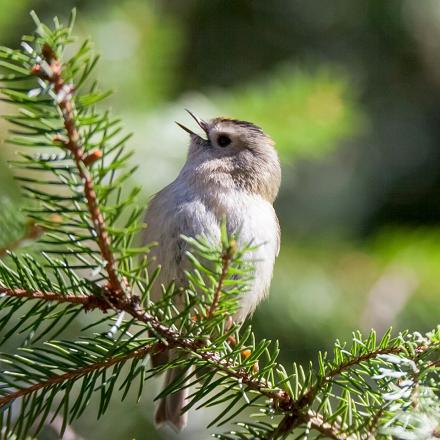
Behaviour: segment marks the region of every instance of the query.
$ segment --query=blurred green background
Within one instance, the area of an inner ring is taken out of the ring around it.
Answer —
[[[440,85],[440,3],[436,0],[332,0],[233,0],[104,0],[98,1],[0,0],[0,44],[16,47],[21,35],[34,29],[28,11],[33,8],[46,21],[56,14],[65,19],[74,5],[78,8],[77,35],[91,37],[102,56],[97,72],[102,87],[115,90],[110,104],[135,134],[130,143],[140,168],[132,182],[143,185],[145,198],[172,180],[184,161],[188,137],[172,121],[190,122],[185,107],[204,118],[225,115],[252,121],[262,126],[276,141],[283,163],[283,184],[276,206],[282,228],[282,246],[269,299],[259,308],[252,321],[258,335],[281,340],[283,362],[313,360],[318,349],[328,349],[336,338],[349,338],[352,330],[376,328],[381,333],[388,327],[426,331],[439,323],[440,307]],[[160,384],[155,382],[148,387],[142,404],[114,402],[110,412],[97,424],[93,407],[74,427],[85,439],[174,438],[170,432],[156,434],[151,425],[151,399]],[[13,148],[5,144],[6,126],[0,124],[0,197],[19,198],[5,161],[13,156]],[[191,426],[179,438],[206,439],[206,412],[191,415]]]

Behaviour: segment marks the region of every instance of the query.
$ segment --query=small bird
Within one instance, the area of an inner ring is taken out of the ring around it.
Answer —
[[[254,311],[259,302],[267,295],[272,277],[274,262],[279,251],[280,239],[279,223],[273,207],[281,182],[281,170],[279,160],[272,139],[257,126],[249,122],[219,117],[205,122],[187,110],[205,134],[206,139],[181,124],[176,123],[190,135],[190,144],[186,162],[175,180],[155,195],[149,205],[145,218],[147,227],[144,239],[146,243],[155,241],[159,244],[151,250],[149,256],[153,265],[161,265],[161,270],[156,285],[151,294],[153,300],[158,299],[162,293],[161,284],[167,286],[173,281],[179,286],[185,286],[185,270],[191,269],[191,264],[185,254],[189,246],[180,235],[192,237],[203,236],[210,240],[220,240],[220,227],[225,218],[228,232],[237,236],[237,245],[255,244],[255,249],[246,257],[254,263],[253,281],[249,289],[239,300],[239,310],[233,318],[236,322],[241,322]],[[158,427],[167,424],[176,430],[182,429],[187,424],[187,415],[181,413],[189,392],[185,389],[160,399],[156,409],[155,422]],[[166,371],[165,388],[183,373],[177,367]],[[170,351],[168,358],[179,356],[174,349]]]

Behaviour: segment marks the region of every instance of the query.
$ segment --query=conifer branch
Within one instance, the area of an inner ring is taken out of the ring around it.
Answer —
[[[257,379],[243,368],[237,368],[236,364],[221,358],[218,353],[208,350],[206,346],[201,342],[187,337],[167,326],[162,324],[157,318],[145,311],[143,307],[138,304],[135,299],[128,303],[116,301],[111,306],[106,301],[97,297],[91,296],[69,294],[65,295],[51,292],[27,291],[20,289],[11,289],[0,287],[0,295],[4,295],[12,297],[44,300],[48,301],[65,302],[73,304],[81,305],[87,310],[98,308],[104,311],[110,308],[128,313],[139,322],[147,324],[164,339],[168,348],[180,348],[201,359],[205,360],[211,367],[236,379],[251,389],[259,392],[263,395],[275,401],[276,405],[282,408],[289,409],[295,403],[285,391],[279,390],[272,390],[272,384]],[[0,408],[2,404],[2,400],[0,398]]]
[[[43,389],[72,380],[76,380],[95,371],[106,369],[118,364],[124,363],[130,359],[143,358],[149,354],[154,346],[150,344],[145,346],[124,354],[106,359],[62,374],[52,376],[46,380],[33,384],[33,385],[8,394],[0,398],[0,408],[4,407],[17,399],[36,392]],[[156,351],[158,349],[154,347]]]
[[[176,331],[164,325],[133,301],[122,309],[141,322],[151,325],[152,328],[163,337],[171,348],[179,348],[184,350],[192,355],[204,360],[214,369],[238,380],[243,384],[267,397],[276,401],[280,408],[290,408],[293,402],[291,398],[287,392],[280,390],[273,390],[271,383],[257,379],[243,368],[240,368],[235,364],[223,358],[217,353],[208,349],[208,347],[203,342],[188,338]]]
[[[310,406],[318,393],[330,382],[336,377],[348,370],[369,361],[384,355],[397,355],[401,354],[405,351],[403,347],[399,346],[394,347],[378,348],[378,349],[352,357],[333,368],[331,368],[312,386],[297,400],[291,402],[291,406],[292,410],[286,414],[274,431],[271,438],[275,439],[292,431],[292,429],[302,423],[310,423],[317,430],[326,435],[330,438],[344,440],[351,437],[339,432],[340,428],[336,423],[330,424],[326,422],[322,415],[311,411],[304,414],[303,409]],[[429,349],[440,348],[440,344],[438,343],[430,347],[423,343],[413,348],[415,355],[415,359]],[[380,419],[383,410],[382,407],[372,419],[372,424],[369,431],[373,431]],[[416,392],[418,385],[418,378],[415,378],[412,393]],[[412,394],[412,401],[414,396]]]
[[[236,250],[236,246],[235,241],[231,241],[231,243],[227,245],[226,249],[222,252],[221,259],[222,263],[221,268],[221,272],[218,279],[217,285],[215,289],[212,302],[210,307],[207,313],[208,318],[212,316],[218,306],[220,299],[222,289],[228,273],[232,258]]]
[[[0,296],[6,296],[14,298],[21,298],[34,299],[46,301],[54,301],[60,303],[69,303],[82,306],[85,310],[100,309],[104,312],[113,307],[106,301],[96,296],[68,294],[63,294],[51,292],[35,291],[30,291],[22,289],[13,289],[0,286]]]
[[[40,78],[52,85],[57,99],[57,105],[63,117],[65,131],[67,140],[63,141],[59,136],[55,140],[62,142],[74,158],[77,169],[84,186],[84,194],[87,201],[87,205],[94,229],[96,233],[97,241],[100,251],[105,262],[105,267],[108,274],[108,295],[110,302],[125,297],[127,286],[122,283],[119,278],[117,272],[115,258],[111,249],[110,241],[103,215],[100,209],[95,190],[93,181],[87,166],[90,162],[90,156],[86,155],[84,147],[81,143],[81,138],[76,126],[73,101],[71,97],[74,92],[75,88],[72,84],[66,84],[62,75],[62,64],[49,44],[45,43],[42,49],[42,54],[48,66],[44,70],[38,62],[32,68],[32,72]]]
[[[318,391],[337,376],[353,367],[357,366],[364,362],[374,359],[381,355],[392,354],[398,354],[402,352],[402,347],[388,347],[386,348],[382,348],[357,356],[351,358],[325,373],[315,385],[309,388],[309,390],[305,392],[301,399],[301,403],[304,405],[309,404],[312,402]],[[420,346],[416,348],[419,352],[428,347]]]

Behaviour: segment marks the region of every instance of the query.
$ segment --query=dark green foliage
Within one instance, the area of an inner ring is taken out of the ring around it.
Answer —
[[[338,439],[378,437],[405,431],[421,438],[419,423],[424,418],[438,425],[438,330],[426,335],[386,335],[377,343],[374,330],[365,338],[355,332],[351,346],[336,342],[333,355],[320,354],[318,365],[286,367],[278,363],[279,343],[266,340],[256,341],[250,326],[228,325],[225,317],[234,315],[238,297],[243,294],[252,278],[252,266],[245,260],[248,249],[237,249],[236,241],[223,230],[220,244],[214,246],[203,238],[185,238],[193,250],[187,255],[194,265],[184,291],[169,285],[158,303],[150,302],[149,293],[159,271],[148,273],[148,246],[138,247],[134,239],[143,228],[136,199],[139,189],[128,190],[125,182],[136,169],[127,165],[131,153],[124,148],[128,136],[122,134],[120,121],[95,106],[107,96],[89,77],[97,61],[87,40],[70,59],[64,55],[66,46],[72,43],[72,22],[65,28],[55,19],[51,30],[36,19],[36,34],[24,37],[21,50],[0,49],[1,65],[4,69],[2,99],[18,106],[18,114],[5,117],[13,126],[10,142],[20,147],[20,160],[14,162],[23,191],[29,202],[25,211],[29,220],[45,233],[37,238],[42,255],[10,253],[0,264],[0,323],[3,343],[18,331],[24,335],[24,344],[14,352],[1,355],[0,400],[3,436],[22,438],[39,431],[49,417],[63,416],[65,426],[83,414],[92,395],[99,396],[98,418],[104,413],[116,392],[123,401],[132,387],[140,400],[144,381],[178,365],[190,374],[176,378],[156,399],[191,385],[191,394],[185,409],[217,406],[217,415],[208,426],[220,426],[234,420],[238,430],[216,437],[226,439],[285,438],[292,433],[299,437],[311,433]],[[84,327],[76,340],[63,340],[63,333],[77,315],[92,310],[98,315],[95,324]],[[182,357],[156,368],[149,367],[148,355],[169,347],[182,351]],[[15,238],[26,223],[4,217],[1,240]],[[183,297],[183,308],[175,308],[175,295]],[[250,423],[250,412],[261,419]]]

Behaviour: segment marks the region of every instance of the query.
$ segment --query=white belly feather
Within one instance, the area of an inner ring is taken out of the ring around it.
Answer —
[[[270,203],[259,196],[236,190],[205,193],[202,198],[190,196],[190,192],[182,191],[182,187],[175,181],[159,193],[152,201],[146,214],[147,230],[145,242],[158,241],[158,246],[149,253],[156,260],[151,265],[161,264],[162,268],[158,281],[165,285],[176,279],[177,283],[184,281],[183,271],[189,268],[186,259],[182,257],[185,245],[180,238],[181,234],[192,236],[202,235],[218,242],[220,235],[220,225],[225,214],[229,233],[237,234],[239,247],[251,243],[259,246],[245,257],[255,265],[254,280],[249,290],[240,300],[240,310],[235,318],[241,321],[254,311],[256,306],[268,292],[272,276],[273,266],[279,247],[279,226],[273,207]],[[153,299],[157,298],[162,292],[157,288],[152,291]]]

